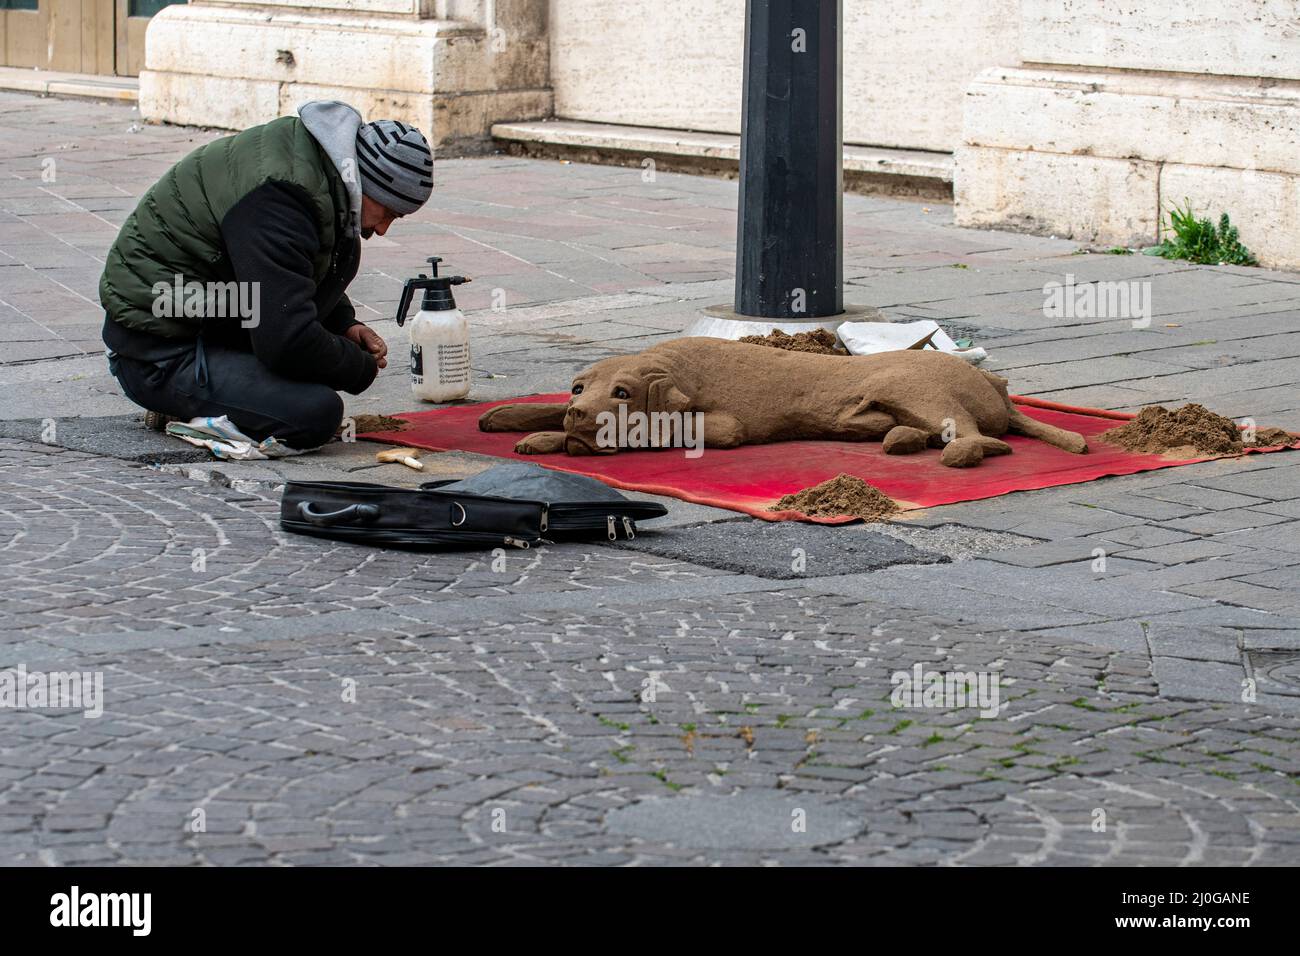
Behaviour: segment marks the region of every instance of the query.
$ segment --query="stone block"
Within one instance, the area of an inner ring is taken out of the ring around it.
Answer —
[[[1025,62],[1078,64],[1120,69],[1166,71],[1175,68],[1183,72],[1240,75],[1244,72],[1271,78],[1300,78],[1300,51],[1294,42],[1295,3],[1266,0],[1244,3],[1227,0],[1201,0],[1193,6],[1174,0],[1148,0],[1142,4],[1064,3],[1059,0],[1022,0],[1020,7],[1020,55]]]
[[[1201,167],[1251,167],[1263,170],[1296,170],[1296,140],[1300,133],[1300,93],[1288,87],[1262,86],[1256,79],[1224,79],[1195,76],[1148,76],[1098,70],[997,69],[986,71],[972,83],[964,133],[966,145],[1079,156],[1138,157],[1152,162],[1191,164]],[[1243,162],[1243,144],[1250,144],[1249,163]]]
[[[1153,674],[1159,685],[1162,697],[1219,701],[1241,703],[1242,682],[1246,674],[1241,665],[1209,661],[1186,660],[1178,658],[1157,656],[1153,658]]]
[[[437,147],[486,142],[492,122],[549,115],[552,109],[547,77],[548,52],[545,37],[490,35],[475,24],[444,20],[396,18],[390,15],[344,12],[311,15],[290,8],[274,13],[231,6],[175,4],[162,10],[149,24],[146,63],[141,79],[140,113],[148,120],[239,129],[291,113],[310,99],[331,98],[351,103],[366,115],[404,120],[420,127]],[[215,33],[224,37],[221,43],[210,42]]]
[[[230,130],[242,129],[273,119],[281,114],[278,82],[213,76],[196,77],[189,73],[156,71],[146,68],[140,75],[140,112],[146,120],[188,125],[201,125]]]
[[[1175,163],[1164,166],[1161,177],[1161,198],[1164,208],[1189,201],[1198,215],[1208,217],[1217,222],[1220,214],[1226,211],[1240,232],[1241,240],[1259,259],[1262,264],[1282,268],[1296,268],[1300,263],[1300,176],[1293,161],[1290,172],[1274,172]]]
[[[1158,165],[1147,161],[1008,150],[977,145],[961,145],[955,152],[954,217],[957,225],[1033,232],[1074,239],[1081,242],[1145,245],[1155,241],[1159,190]]]
[[[1295,158],[1300,129],[1300,94],[1286,86],[1262,86],[1258,80],[1209,76],[1154,76],[1114,71],[1108,50],[1105,69],[1089,68],[1087,57],[1072,48],[1062,56],[1076,69],[998,68],[984,71],[968,88],[962,143],[956,150],[955,221],[960,225],[1006,228],[1068,237],[1095,244],[1146,245],[1156,241],[1159,222],[1173,205],[1189,200],[1197,213],[1215,218],[1227,210],[1242,232],[1242,238],[1263,264],[1290,269],[1300,262],[1300,230],[1296,230],[1300,167]],[[1188,70],[1181,55],[1159,68],[1167,71],[1171,61]],[[1094,13],[1078,22],[1091,23]]]

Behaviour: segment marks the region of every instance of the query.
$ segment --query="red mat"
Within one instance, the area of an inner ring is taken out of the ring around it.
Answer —
[[[999,496],[1007,493],[1084,482],[1103,477],[1177,466],[1207,459],[1172,460],[1159,455],[1131,453],[1092,438],[1133,415],[1096,409],[1087,410],[1013,395],[1013,399],[1032,417],[1082,434],[1089,439],[1090,453],[1077,456],[1024,436],[1004,435],[1014,453],[988,458],[975,468],[955,469],[941,465],[937,448],[906,456],[884,455],[880,442],[799,441],[725,449],[705,449],[701,456],[689,460],[682,449],[623,451],[613,455],[570,457],[564,454],[516,455],[512,448],[523,433],[489,433],[478,431],[477,420],[484,411],[505,401],[463,405],[395,415],[413,424],[399,432],[360,433],[357,438],[434,450],[454,450],[532,462],[558,470],[592,476],[618,489],[666,496],[737,511],[768,520],[808,520],[832,525],[855,518],[810,518],[796,511],[766,511],[777,499],[844,473],[860,477],[897,501],[904,511]],[[523,402],[565,402],[568,392],[508,400]]]

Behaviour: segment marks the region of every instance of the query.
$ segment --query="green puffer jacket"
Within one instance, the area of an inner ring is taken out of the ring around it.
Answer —
[[[100,301],[111,319],[129,328],[173,339],[194,339],[200,334],[199,317],[155,315],[155,284],[172,287],[178,273],[184,282],[227,282],[236,278],[224,251],[220,226],[228,211],[250,192],[271,181],[296,187],[312,204],[320,245],[311,265],[317,285],[325,277],[348,224],[349,204],[347,189],[334,164],[298,117],[284,117],[199,147],[167,172],[145,195],[125,223],[109,253],[99,287]]]

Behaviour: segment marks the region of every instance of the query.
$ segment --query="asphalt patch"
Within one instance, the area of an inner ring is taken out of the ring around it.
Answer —
[[[23,419],[0,421],[0,437],[16,438],[129,461],[152,464],[211,462],[213,457],[204,449],[189,445],[180,439],[150,430],[144,426],[142,413],[115,416],[48,419]]]
[[[825,525],[796,522],[770,522],[749,518],[732,521],[720,521],[661,530],[639,529],[637,538],[609,543],[613,546],[718,569],[773,579],[795,579],[861,573],[901,564],[931,564],[948,562],[949,556],[920,549],[902,540],[869,530],[862,525]]]
[[[646,800],[610,811],[604,820],[607,832],[680,847],[721,850],[806,848],[842,842],[867,831],[865,814],[852,804],[805,793],[787,795],[747,791],[731,796],[684,796]]]

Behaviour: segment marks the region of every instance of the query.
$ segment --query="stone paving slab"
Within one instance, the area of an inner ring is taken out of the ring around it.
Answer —
[[[188,446],[146,433],[105,369],[95,291],[105,250],[138,196],[174,161],[215,132],[136,125],[122,107],[0,95],[0,437],[0,666],[101,674],[104,716],[63,708],[0,709],[0,861],[19,864],[931,864],[1295,864],[1300,722],[1300,455],[1248,456],[911,513],[873,528],[770,524],[676,501],[632,543],[566,544],[501,555],[386,552],[286,534],[278,529],[278,486],[293,476],[402,483],[472,474],[492,462],[478,455],[425,453],[426,474],[375,465],[373,445],[336,442],[312,457],[242,464],[200,461]],[[930,318],[985,345],[1015,391],[1130,410],[1147,402],[1201,401],[1229,414],[1300,427],[1295,370],[1300,276],[1082,252],[1069,241],[956,228],[946,206],[849,195],[845,200],[846,299],[901,319]],[[707,305],[731,299],[736,184],[712,179],[502,157],[441,161],[430,206],[367,245],[354,293],[359,314],[401,351],[392,312],[399,284],[434,253],[476,281],[457,292],[471,319],[475,401],[560,390],[583,365],[673,336]],[[1135,330],[1131,315],[1050,316],[1043,308],[1052,283],[1128,283],[1151,304],[1150,327]],[[400,361],[364,395],[346,399],[352,415],[415,408]],[[916,667],[954,679],[936,703],[893,697]],[[996,676],[998,700],[983,717],[970,696]]]
[[[317,862],[311,853],[330,852],[341,862],[456,862],[479,850],[485,862],[517,860],[602,864],[611,853],[631,862],[973,862],[1007,840],[1008,863],[1065,862],[1081,852],[1098,864],[1167,857],[1173,862],[1293,862],[1294,845],[1275,833],[1294,809],[1285,756],[1300,727],[1249,708],[1161,702],[1137,657],[976,635],[921,615],[899,620],[884,608],[798,590],[760,594],[721,612],[705,596],[648,606],[644,600],[561,614],[543,627],[533,614],[453,628],[358,630],[343,636],[137,653],[94,661],[120,696],[116,723],[93,726],[78,715],[31,715],[0,763],[15,772],[5,791],[8,817],[25,823],[3,842],[13,862],[68,862],[89,858],[143,862]],[[917,659],[961,668],[1014,667],[1003,716],[995,719],[891,707],[888,673]],[[723,844],[706,836],[708,805],[723,797],[760,811],[737,822],[748,836]],[[631,827],[623,807],[683,800],[679,825],[669,816]],[[773,812],[803,809],[804,836],[776,837]],[[1100,690],[1098,672],[1137,671],[1131,691]],[[522,656],[514,632],[535,627],[553,637]],[[88,775],[104,783],[92,792],[59,785]],[[169,739],[177,748],[154,757],[131,756]],[[1008,741],[999,747],[979,740],[990,726]],[[1092,832],[1097,809],[1110,820],[1106,835]],[[356,683],[356,703],[339,699],[348,679]],[[196,809],[204,811],[204,830],[191,826]],[[811,843],[819,848],[811,858],[794,851]],[[873,629],[859,638],[864,609]],[[64,797],[47,810],[51,786]]]

